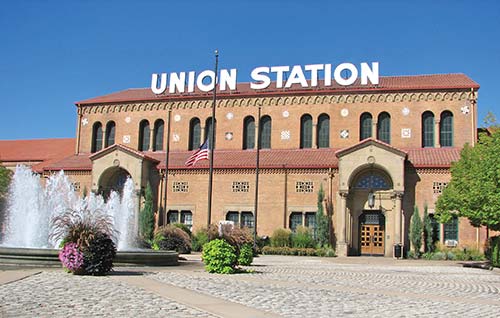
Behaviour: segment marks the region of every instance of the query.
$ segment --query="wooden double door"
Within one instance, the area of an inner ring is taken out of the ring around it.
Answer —
[[[360,245],[361,255],[384,255],[385,251],[385,217],[380,213],[367,212],[369,213],[363,213],[360,219]]]

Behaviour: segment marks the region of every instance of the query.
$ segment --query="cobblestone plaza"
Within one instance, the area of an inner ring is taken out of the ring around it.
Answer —
[[[279,317],[435,317],[439,316],[454,317],[497,317],[500,310],[500,272],[463,267],[456,262],[414,261],[400,261],[384,258],[330,258],[263,256],[255,259],[249,273],[232,275],[206,274],[196,254],[180,266],[163,268],[117,268],[112,275],[104,277],[75,276],[64,273],[61,269],[21,270],[0,270],[0,317],[93,317],[97,316],[116,317]]]

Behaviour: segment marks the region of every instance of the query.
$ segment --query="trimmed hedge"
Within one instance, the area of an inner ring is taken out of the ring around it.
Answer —
[[[280,247],[276,247],[266,246],[262,248],[262,253],[265,255],[284,255],[307,256],[312,256],[331,257],[335,257],[335,251],[331,248],[318,248],[320,249],[312,248],[300,248]]]

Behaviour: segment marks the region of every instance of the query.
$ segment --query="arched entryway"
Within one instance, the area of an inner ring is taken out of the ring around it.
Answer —
[[[102,195],[106,200],[112,191],[118,192],[121,195],[123,191],[123,188],[127,179],[131,177],[128,171],[120,167],[110,167],[103,172],[100,177],[98,183],[98,193]]]

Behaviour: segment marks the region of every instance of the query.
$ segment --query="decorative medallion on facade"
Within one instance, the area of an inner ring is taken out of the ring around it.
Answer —
[[[233,138],[233,133],[231,132],[226,132],[225,135],[225,139],[228,140],[232,140]]]
[[[181,116],[178,114],[177,113],[174,117],[174,121],[177,122],[179,122],[181,120]]]
[[[470,107],[468,105],[464,105],[466,106],[461,107],[461,110],[462,114],[467,115],[470,113]]]
[[[402,110],[402,114],[405,116],[408,116],[410,114],[410,110],[409,108],[405,106]]]
[[[131,117],[127,116],[125,119],[125,121],[126,123],[130,123],[131,121]]]
[[[232,120],[234,118],[234,114],[232,112],[228,112],[226,115],[226,117],[228,120]]]
[[[129,144],[131,139],[130,136],[131,135],[124,135],[122,141],[124,144]]]
[[[283,130],[285,131],[281,131],[281,140],[289,140],[291,136],[290,131],[288,130]]]
[[[173,140],[174,142],[178,142],[180,141],[180,137],[179,134],[175,133],[173,135]]]
[[[349,112],[347,108],[343,108],[340,113],[342,117],[347,117],[349,114]]]
[[[402,128],[401,131],[401,137],[404,138],[411,138],[411,128]]]
[[[290,114],[289,113],[286,109],[285,111],[283,111],[282,115],[284,118],[288,118]]]
[[[83,118],[82,121],[81,120],[83,126],[87,125],[88,123],[89,122],[87,118]]]
[[[344,129],[340,131],[340,137],[343,139],[347,139],[349,136],[349,130],[345,129]]]

